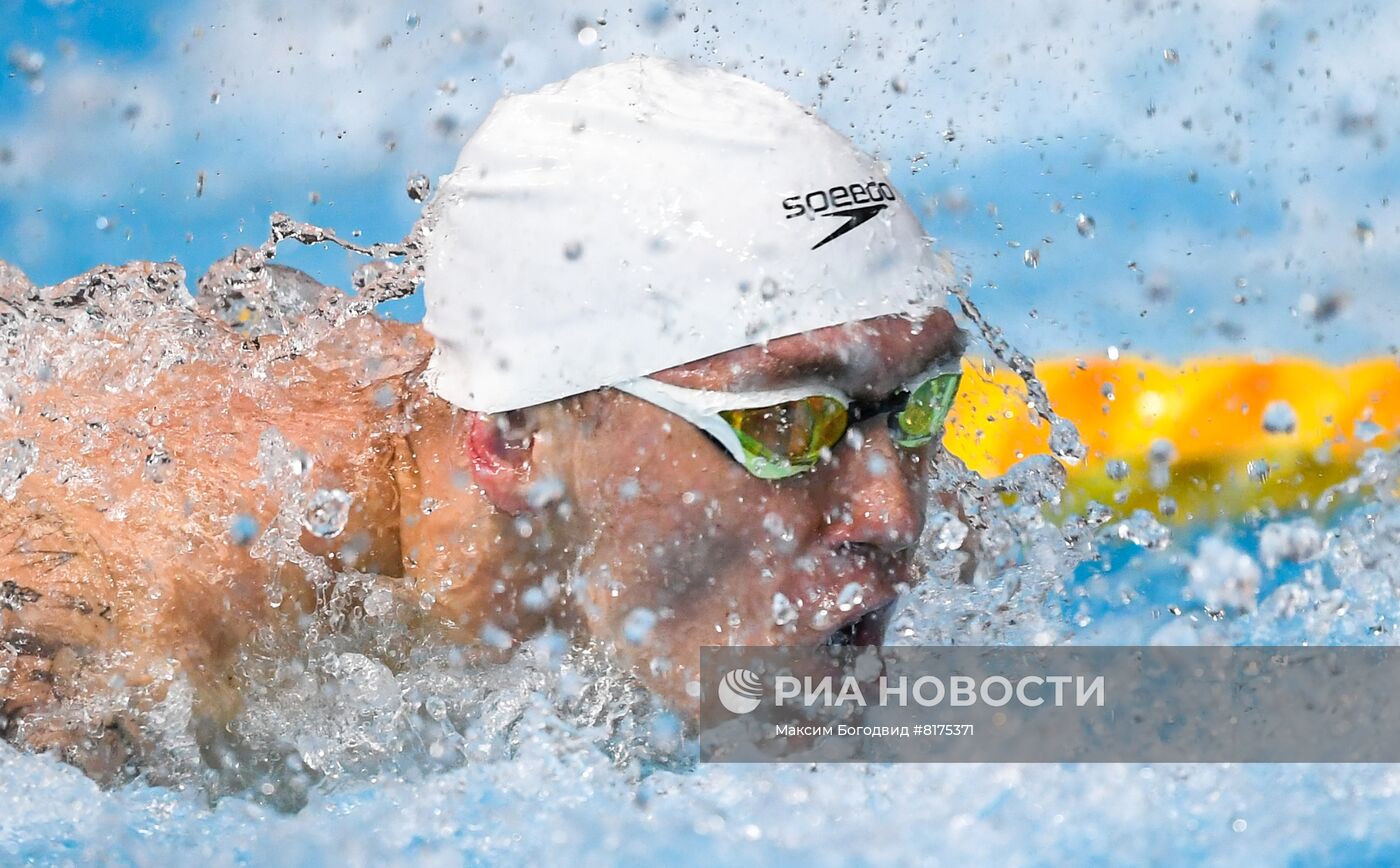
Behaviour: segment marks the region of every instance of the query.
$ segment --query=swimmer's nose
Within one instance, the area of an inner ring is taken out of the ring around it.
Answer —
[[[854,431],[833,460],[837,465],[830,491],[832,506],[827,512],[824,539],[834,547],[861,545],[892,553],[912,548],[917,542],[924,525],[924,497],[915,488],[915,480],[907,475],[888,430],[883,424],[871,424],[864,429]]]

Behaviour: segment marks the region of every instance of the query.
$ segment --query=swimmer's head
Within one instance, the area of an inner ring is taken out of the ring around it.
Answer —
[[[778,91],[722,71],[640,58],[590,69],[538,92],[503,98],[467,144],[434,201],[427,259],[425,324],[437,343],[426,381],[434,394],[460,409],[457,442],[478,493],[527,532],[496,544],[528,546],[534,561],[565,576],[562,607],[593,636],[610,641],[649,683],[680,705],[691,706],[700,646],[879,641],[888,607],[913,577],[909,562],[924,521],[930,458],[957,386],[962,334],[942,306],[949,274],[878,163]]]
[[[427,240],[425,325],[438,342],[428,374],[435,394],[462,408],[495,413],[543,403],[773,338],[892,313],[921,314],[943,303],[950,271],[932,252],[914,212],[890,184],[880,163],[856,149],[844,136],[778,91],[728,72],[648,58],[593,67],[534,93],[504,97],[472,136],[435,197]]]

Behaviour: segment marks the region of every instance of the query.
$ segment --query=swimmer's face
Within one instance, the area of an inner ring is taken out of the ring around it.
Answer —
[[[579,578],[572,602],[590,634],[611,642],[652,687],[681,708],[693,709],[699,703],[688,683],[698,680],[699,648],[716,645],[819,645],[829,642],[877,643],[883,637],[886,617],[900,590],[915,581],[910,560],[924,523],[931,455],[939,442],[912,450],[894,445],[884,417],[863,421],[817,468],[780,482],[756,478],[695,426],[651,404],[611,389],[588,395],[568,432],[558,432],[549,456],[567,487],[571,514],[567,533]],[[768,389],[822,381],[859,400],[889,396],[937,362],[959,355],[964,337],[946,310],[919,320],[888,316],[776,340],[763,347],[747,347],[658,373],[654,379],[689,388],[725,391]]]

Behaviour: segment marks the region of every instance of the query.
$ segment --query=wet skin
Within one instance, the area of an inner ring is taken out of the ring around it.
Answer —
[[[329,567],[373,574],[392,591],[394,606],[380,617],[413,642],[444,641],[479,647],[524,639],[549,626],[609,642],[651,688],[682,709],[693,709],[700,646],[823,643],[833,638],[878,642],[888,605],[910,581],[911,552],[923,526],[931,450],[896,448],[882,418],[866,421],[815,470],[778,483],[756,479],[692,425],[643,401],[606,389],[494,418],[460,410],[429,394],[418,379],[432,341],[416,327],[367,319],[353,323],[315,352],[274,364],[259,378],[236,366],[201,362],[175,366],[136,391],[105,388],[101,373],[66,379],[25,397],[23,414],[0,417],[0,443],[21,437],[39,447],[39,462],[12,500],[0,500],[0,673],[6,735],[35,749],[55,748],[99,778],[112,779],[146,748],[140,718],[179,685],[192,687],[195,719],[217,726],[233,717],[260,661],[294,654],[327,607],[360,616],[361,592],[329,593]],[[945,311],[921,319],[883,317],[743,348],[656,374],[673,385],[740,391],[822,381],[860,399],[885,397],[934,363],[961,353],[962,335]],[[265,481],[259,462],[288,461],[272,431],[300,457],[299,494],[340,487],[353,498],[349,522],[329,540],[276,517],[286,491]],[[788,624],[775,624],[773,599],[780,592],[798,612]]]

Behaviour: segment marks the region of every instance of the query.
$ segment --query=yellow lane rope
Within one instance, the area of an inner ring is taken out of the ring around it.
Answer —
[[[1071,506],[1090,498],[1127,509],[1143,507],[1184,517],[1227,516],[1249,508],[1286,508],[1308,503],[1328,486],[1353,474],[1355,458],[1369,447],[1393,447],[1400,422],[1400,363],[1390,357],[1334,366],[1303,358],[1280,358],[1265,363],[1244,357],[1200,359],[1173,365],[1126,357],[1115,360],[1050,359],[1035,367],[1057,412],[1075,422],[1088,449],[1088,459],[1069,470]],[[1024,403],[1025,388],[1014,374],[970,358],[945,437],[947,448],[982,475],[998,475],[1027,455],[1048,452],[1048,425],[1036,421]]]

